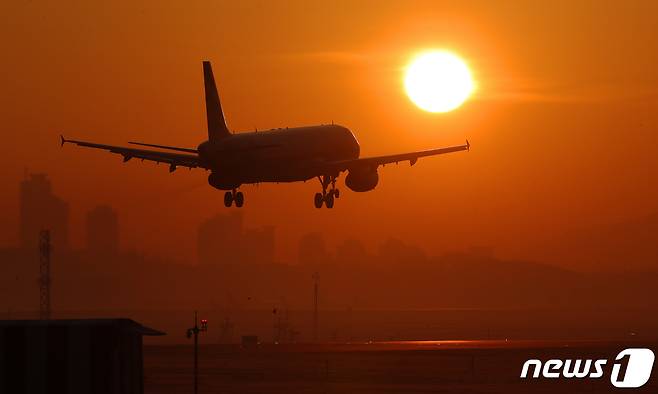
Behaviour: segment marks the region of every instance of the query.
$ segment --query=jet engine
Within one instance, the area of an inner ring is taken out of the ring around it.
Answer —
[[[351,169],[345,179],[345,184],[352,190],[356,192],[364,192],[369,191],[375,188],[378,183],[378,174],[376,168],[359,168],[355,169]]]
[[[221,190],[231,190],[239,187],[242,184],[234,179],[231,179],[225,176],[220,175],[219,173],[212,172],[208,177],[208,183],[215,188]]]

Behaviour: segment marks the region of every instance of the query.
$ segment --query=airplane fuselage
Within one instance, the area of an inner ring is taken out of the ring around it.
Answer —
[[[214,187],[224,190],[230,190],[242,184],[266,182],[287,182],[304,181],[318,176],[318,167],[323,163],[335,161],[355,159],[359,158],[360,147],[354,135],[348,128],[338,125],[321,125],[304,127],[286,128],[235,134],[216,141],[206,141],[198,146],[199,159],[206,168],[210,168],[212,172],[209,180]]]

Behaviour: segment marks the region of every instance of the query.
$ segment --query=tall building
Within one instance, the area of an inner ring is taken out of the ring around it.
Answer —
[[[51,184],[46,174],[29,174],[20,184],[20,220],[19,237],[22,248],[37,250],[39,233],[43,229],[50,229],[51,243],[55,251],[69,250],[69,244],[68,232],[69,208],[68,203],[53,194]]]
[[[336,262],[348,264],[361,264],[366,263],[370,259],[363,243],[357,239],[351,238],[347,239],[337,246],[336,251]]]
[[[264,226],[264,227],[253,229],[248,229],[244,231],[242,241],[244,253],[244,261],[252,263],[268,263],[274,261],[275,243],[275,226]]]
[[[317,232],[314,232],[306,234],[300,239],[298,253],[299,262],[303,264],[312,264],[312,265],[324,263],[328,260],[328,254],[322,234]]]
[[[243,227],[243,217],[241,212],[233,212],[227,215],[218,214],[211,218],[205,221],[199,226],[197,242],[198,252],[198,258],[201,263],[234,263],[242,260],[241,242]]]
[[[241,212],[233,212],[227,215],[218,214],[202,223],[198,230],[198,255],[200,263],[220,264],[243,263],[271,263],[274,259],[275,233],[273,225],[252,229],[244,229],[243,224],[243,217]]]
[[[119,250],[119,233],[118,216],[112,207],[105,205],[98,205],[86,214],[86,248],[89,253],[101,255],[105,256],[110,255],[116,255]]]

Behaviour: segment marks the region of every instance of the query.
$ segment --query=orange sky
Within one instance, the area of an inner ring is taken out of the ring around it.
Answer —
[[[247,225],[276,224],[279,257],[293,262],[300,234],[323,230],[331,245],[347,237],[360,237],[372,249],[382,237],[395,236],[426,248],[431,254],[477,245],[493,246],[499,256],[537,258],[532,246],[572,227],[585,227],[658,212],[658,2],[641,2],[443,2],[269,2],[111,2],[4,2],[0,8],[2,153],[0,178],[5,186],[0,197],[0,244],[11,245],[17,241],[18,185],[25,168],[50,173],[57,194],[72,203],[72,236],[74,245],[82,244],[83,213],[98,203],[111,203],[120,214],[123,246],[158,255],[183,259],[195,253],[196,226],[211,214],[224,211],[222,193],[206,185],[206,172],[181,170],[169,175],[165,166],[137,162],[121,164],[121,158],[102,152],[58,146],[58,135],[118,144],[133,140],[194,147],[206,138],[201,59],[212,59],[229,127],[237,131],[336,122],[354,130],[366,156],[456,144],[470,139],[472,152],[420,160],[412,170],[405,164],[380,169],[380,184],[374,192],[359,194],[345,190],[334,210],[316,210],[311,202],[318,183],[245,186]],[[479,87],[476,95],[458,110],[444,114],[425,113],[409,102],[402,88],[402,68],[415,53],[428,48],[450,48],[470,63]]]

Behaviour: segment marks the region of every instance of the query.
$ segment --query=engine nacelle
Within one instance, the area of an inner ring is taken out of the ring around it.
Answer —
[[[208,177],[208,183],[215,188],[221,190],[231,190],[239,187],[242,184],[234,179],[231,179],[227,177],[214,172],[212,172]]]
[[[345,180],[345,184],[352,190],[356,192],[364,192],[369,191],[375,188],[378,183],[378,176],[377,169],[371,169],[358,169],[350,170]]]

